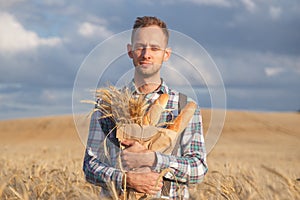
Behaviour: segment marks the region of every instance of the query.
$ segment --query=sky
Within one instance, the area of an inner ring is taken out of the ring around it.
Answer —
[[[0,0],[0,120],[6,119],[67,114],[72,114],[72,97],[73,87],[83,62],[95,47],[117,34],[127,31],[131,28],[136,17],[145,15],[156,16],[164,20],[170,29],[186,35],[202,46],[213,60],[222,79],[226,94],[226,109],[262,111],[298,111],[300,107],[300,4],[298,0],[289,0],[285,1],[273,0],[169,0],[162,1],[136,0],[110,0],[92,1],[75,0],[71,1],[59,0]],[[209,93],[204,92],[200,107],[211,107]],[[131,62],[126,56],[122,55],[123,64],[130,68]],[[120,69],[111,67],[111,74],[118,73]],[[192,56],[197,57],[197,52],[190,50]]]

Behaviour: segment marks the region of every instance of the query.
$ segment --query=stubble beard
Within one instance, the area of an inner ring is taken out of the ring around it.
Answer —
[[[157,64],[151,66],[150,67],[144,68],[141,66],[136,66],[135,69],[137,74],[144,78],[148,78],[156,76],[158,74],[159,74],[161,67],[161,65]]]

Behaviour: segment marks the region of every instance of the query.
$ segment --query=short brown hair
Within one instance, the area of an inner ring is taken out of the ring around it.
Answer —
[[[142,17],[137,17],[133,26],[132,36],[131,37],[131,41],[133,38],[133,36],[136,30],[136,29],[140,28],[147,27],[154,25],[159,26],[162,30],[166,38],[168,44],[169,35],[169,31],[168,31],[166,23],[160,19],[156,17],[148,16],[144,16]]]

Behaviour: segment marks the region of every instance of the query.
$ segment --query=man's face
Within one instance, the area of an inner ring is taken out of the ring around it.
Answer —
[[[162,63],[168,59],[170,55],[171,51],[170,49],[166,49],[167,42],[166,37],[163,32],[161,28],[157,26],[151,26],[149,27],[141,28],[136,31],[133,37],[131,45],[128,45],[128,53],[129,57],[133,59],[133,63],[135,67],[138,74],[144,77],[150,77],[158,73],[159,73]]]

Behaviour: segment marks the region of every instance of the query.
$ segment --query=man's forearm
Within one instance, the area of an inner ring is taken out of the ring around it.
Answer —
[[[122,146],[123,145],[127,147],[123,150],[121,155],[123,167],[129,170],[135,168],[145,167],[149,167],[152,168],[156,163],[156,156],[154,151],[150,150],[147,149],[138,142],[134,140],[126,140],[122,142]]]
[[[151,168],[153,168],[156,164],[156,153],[154,152],[148,152],[150,153],[146,153],[145,155],[147,159],[148,163],[147,161],[147,166]]]
[[[154,168],[155,171],[159,172],[167,168],[168,168],[172,169],[172,173],[168,173],[166,177],[170,179],[175,180],[182,182],[188,182],[192,184],[201,182],[203,178],[207,171],[207,166],[205,160],[201,158],[200,154],[197,156],[184,156],[180,157],[168,155],[163,154],[159,152],[156,153],[157,157],[157,162]]]
[[[120,189],[122,188],[122,172],[119,170],[115,168],[106,166],[94,157],[87,152],[85,155],[83,167],[84,174],[87,181],[94,184],[99,185],[106,188],[108,183],[112,181],[115,183],[117,188]]]

